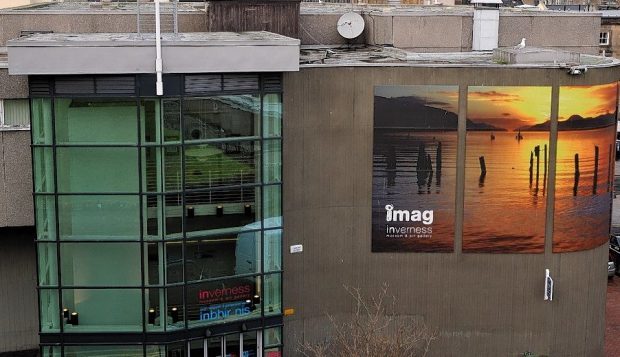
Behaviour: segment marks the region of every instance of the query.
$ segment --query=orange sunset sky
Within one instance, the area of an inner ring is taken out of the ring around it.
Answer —
[[[585,117],[595,117],[600,115],[614,112],[616,108],[617,90],[617,82],[604,85],[590,86],[566,86],[560,88],[559,107],[559,112],[558,117],[560,121],[568,119],[572,115],[576,114]]]
[[[509,130],[514,130],[519,127],[541,123],[549,120],[551,104],[551,87],[509,86],[486,86],[484,87],[469,87],[468,92],[468,118],[476,122],[483,122]]]
[[[523,126],[528,126],[545,122],[550,119],[551,99],[551,87],[545,86],[470,86],[468,90],[468,118],[476,122],[483,122],[509,130],[514,130]],[[617,82],[608,84],[592,86],[564,86],[560,88],[559,109],[558,117],[560,121],[568,119],[572,115],[576,114],[585,118],[613,112],[615,111],[617,100]],[[428,86],[418,85],[408,86],[396,85],[394,86],[381,86],[375,87],[375,95],[386,97],[395,97],[414,96],[424,101],[425,105],[442,109],[458,114],[458,86]]]

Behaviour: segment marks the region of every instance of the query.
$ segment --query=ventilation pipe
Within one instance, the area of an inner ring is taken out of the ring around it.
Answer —
[[[163,69],[162,62],[161,39],[161,33],[160,10],[160,0],[155,0],[155,6],[156,44],[156,57],[155,66],[157,79],[156,80],[156,94],[159,96],[163,95],[163,86],[162,75]]]

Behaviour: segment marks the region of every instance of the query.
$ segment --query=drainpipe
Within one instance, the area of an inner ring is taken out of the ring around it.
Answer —
[[[163,86],[162,75],[163,69],[162,62],[161,39],[160,16],[160,0],[155,0],[155,12],[156,34],[156,57],[155,66],[157,79],[156,82],[156,94],[159,96],[163,95]]]

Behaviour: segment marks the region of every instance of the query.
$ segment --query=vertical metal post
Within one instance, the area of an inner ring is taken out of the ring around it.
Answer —
[[[173,0],[173,14],[174,30],[174,34],[177,35],[178,33],[178,0]]]
[[[136,3],[137,22],[137,33],[139,37],[141,37],[141,33],[140,18],[140,0],[137,0]]]

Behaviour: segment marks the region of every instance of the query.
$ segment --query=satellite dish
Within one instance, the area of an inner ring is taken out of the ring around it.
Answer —
[[[337,28],[338,31],[341,36],[348,39],[352,39],[357,37],[361,34],[364,29],[365,24],[362,16],[357,13],[353,12],[349,12],[344,14],[339,18]]]

